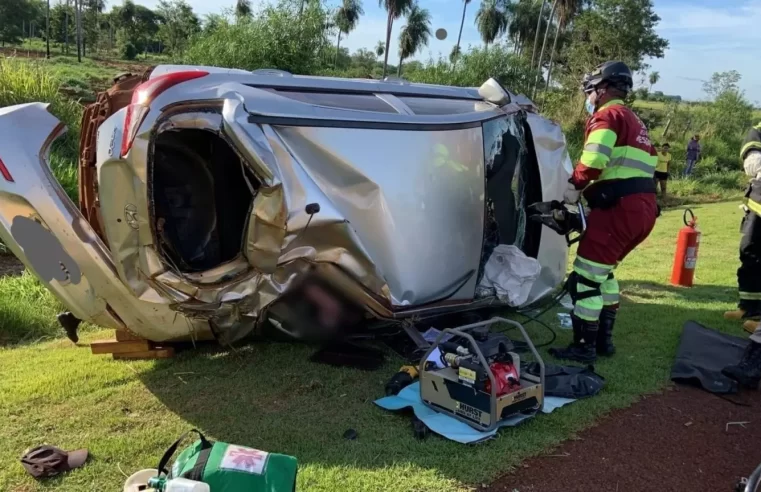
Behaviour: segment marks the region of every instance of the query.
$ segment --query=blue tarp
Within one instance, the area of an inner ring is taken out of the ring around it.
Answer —
[[[396,396],[388,396],[375,401],[378,406],[387,410],[395,411],[407,408],[412,408],[416,416],[432,431],[454,441],[462,443],[473,443],[485,440],[494,436],[499,428],[505,426],[514,426],[534,415],[516,415],[500,423],[498,428],[489,432],[479,431],[452,417],[429,408],[422,402],[420,395],[419,382],[416,382],[406,387]],[[556,397],[545,397],[542,413],[549,413],[558,408],[576,400]]]

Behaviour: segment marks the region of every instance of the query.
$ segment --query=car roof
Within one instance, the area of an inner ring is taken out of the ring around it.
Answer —
[[[384,93],[396,95],[457,99],[484,100],[479,94],[477,88],[448,86],[429,84],[413,83],[397,77],[388,77],[384,80],[368,79],[353,79],[333,77],[295,75],[285,71],[274,69],[261,69],[253,71],[205,66],[189,65],[159,65],[151,72],[151,78],[178,71],[201,70],[216,74],[228,74],[233,81],[256,87],[264,87],[294,90],[299,89],[330,92],[382,94]]]

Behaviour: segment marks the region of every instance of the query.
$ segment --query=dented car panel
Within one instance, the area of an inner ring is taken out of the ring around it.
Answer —
[[[428,303],[450,294],[452,300],[473,299],[477,266],[480,259],[484,206],[483,147],[480,128],[421,132],[342,128],[279,128],[277,132],[311,182],[320,189],[339,214],[355,231],[359,242],[378,268],[377,274],[387,282],[392,307]],[[459,224],[454,231],[451,224]]]
[[[7,161],[44,192],[0,182],[1,238],[78,317],[104,326],[123,327],[144,338],[159,341],[213,337],[228,342],[264,331],[266,321],[291,337],[310,338],[317,332],[325,338],[363,320],[419,317],[499,304],[494,292],[478,287],[484,264],[497,244],[516,244],[543,266],[527,302],[538,300],[557,287],[564,277],[568,251],[562,238],[525,222],[525,208],[530,202],[560,198],[572,169],[560,128],[515,103],[500,107],[484,101],[474,89],[376,81],[293,76],[277,71],[250,72],[204,67],[162,66],[153,70],[152,79],[188,69],[205,73],[162,91],[151,103],[124,155],[130,108],[117,111],[99,126],[96,158],[101,223],[107,240],[102,242],[48,173],[44,179],[25,153],[46,152],[51,142],[25,143]],[[66,288],[48,275],[10,230],[17,215],[22,224],[39,216],[45,229],[62,245],[58,257],[70,275]],[[0,126],[14,127],[20,118],[40,117],[43,135],[57,136],[56,121],[41,104],[0,110]],[[311,304],[305,319],[292,317],[303,301]],[[311,333],[293,327],[306,319],[316,320]],[[14,208],[4,203],[28,202],[31,196],[41,204]],[[0,158],[6,159],[6,135],[2,132]]]
[[[159,341],[192,337],[202,339],[211,336],[207,325],[179,315],[167,305],[142,301],[134,296],[119,279],[109,251],[62,189],[51,173],[47,160],[52,142],[63,134],[65,128],[47,110],[47,106],[39,102],[0,109],[0,155],[14,181],[0,180],[0,239],[49,290],[78,318],[106,327],[127,330],[139,335],[150,334],[150,339]]]

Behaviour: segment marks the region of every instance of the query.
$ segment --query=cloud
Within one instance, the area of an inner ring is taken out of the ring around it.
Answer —
[[[761,0],[752,0],[727,2],[723,0],[705,0],[699,5],[688,1],[656,0],[656,11],[662,20],[657,27],[658,34],[669,40],[670,46],[664,58],[649,61],[653,70],[659,71],[662,79],[654,88],[668,94],[678,94],[690,99],[699,99],[704,97],[701,80],[709,79],[714,72],[737,70],[743,77],[741,85],[751,101],[761,100],[761,69],[758,65],[755,47],[761,39]]]
[[[662,19],[658,29],[665,31],[680,30],[697,30],[720,31],[734,30],[755,27],[761,19],[761,2],[754,1],[731,8],[727,5],[715,8],[685,4],[657,9],[657,13]]]

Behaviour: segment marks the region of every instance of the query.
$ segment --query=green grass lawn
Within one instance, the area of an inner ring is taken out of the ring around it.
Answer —
[[[166,63],[169,59],[152,57],[146,60],[142,58],[132,61],[120,60],[114,53],[98,53],[103,58],[93,59],[85,56],[80,63],[76,56],[76,48],[72,54],[64,55],[57,46],[51,46],[51,59],[46,59],[37,55],[44,53],[44,44],[34,43],[30,46],[27,42],[24,46],[10,47],[4,52],[6,56],[15,56],[34,66],[41,67],[57,80],[60,86],[60,91],[72,100],[78,101],[84,104],[94,101],[96,93],[108,89],[113,83],[113,78],[117,75],[128,71],[140,72],[152,64]]]
[[[665,103],[660,101],[656,101],[636,100],[633,106],[637,109],[647,109],[659,111],[665,111],[666,107]],[[754,109],[753,114],[754,124],[761,119],[761,109]]]
[[[668,286],[676,233],[683,223],[680,210],[666,211],[649,240],[618,269],[625,301],[614,336],[619,354],[596,365],[609,384],[599,397],[576,403],[501,432],[494,441],[474,446],[460,445],[434,436],[420,443],[412,435],[409,417],[382,411],[371,402],[383,394],[384,383],[398,368],[399,360],[390,360],[383,370],[369,373],[312,364],[306,359],[314,349],[302,345],[252,344],[231,350],[214,347],[183,353],[171,361],[115,362],[108,357],[91,355],[86,342],[111,335],[89,327],[78,347],[59,337],[54,318],[58,305],[27,276],[0,279],[0,341],[0,406],[0,491],[63,490],[120,490],[126,474],[155,465],[165,449],[182,432],[194,426],[213,438],[297,456],[299,463],[299,490],[320,491],[441,491],[462,490],[491,481],[529,456],[539,454],[582,430],[611,409],[628,406],[643,394],[657,391],[665,386],[683,322],[690,319],[740,336],[740,325],[723,321],[721,313],[734,305],[740,213],[735,202],[693,207],[703,232],[695,286],[692,290]],[[92,457],[86,467],[50,482],[37,482],[26,475],[17,460],[25,448],[47,442],[68,449],[89,447]],[[528,326],[537,343],[547,340],[547,332],[533,324]],[[356,441],[345,441],[341,435],[350,427],[360,434]],[[559,342],[568,343],[570,331],[559,331]],[[546,320],[557,326],[552,314]]]
[[[665,108],[665,103],[658,101],[636,100],[634,103],[634,107],[638,109],[647,109],[663,111]]]

